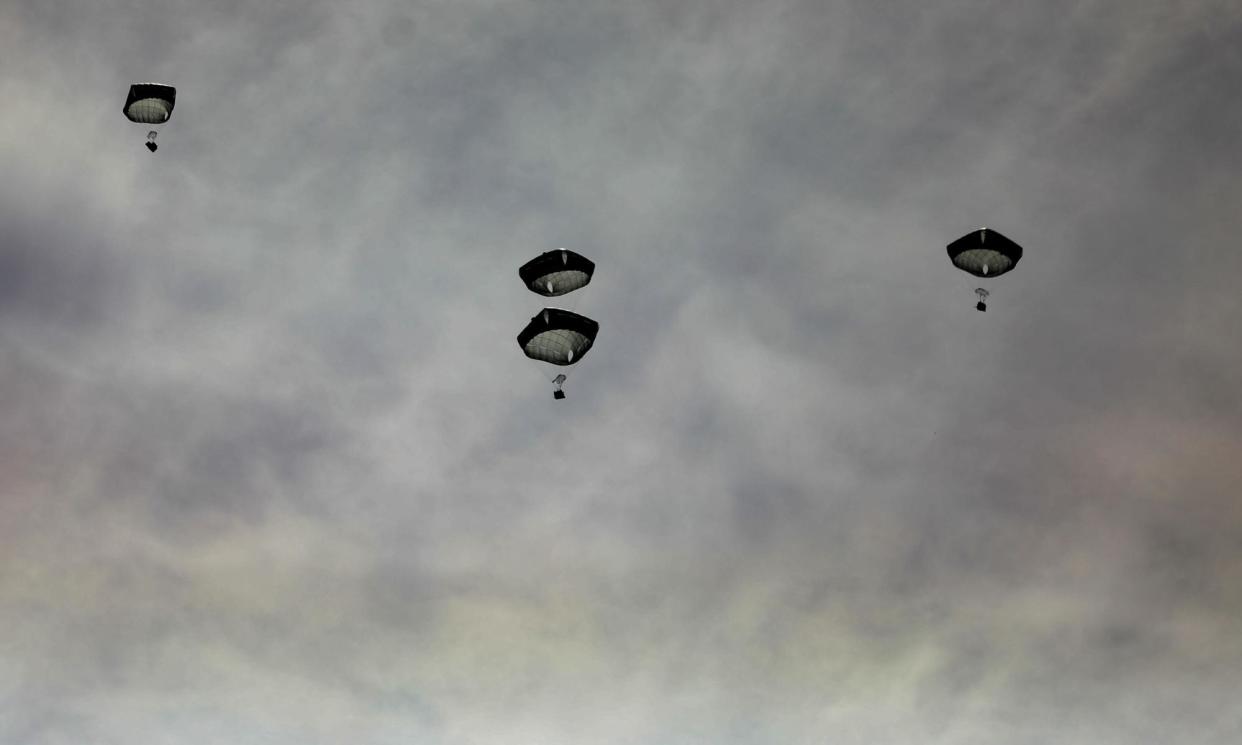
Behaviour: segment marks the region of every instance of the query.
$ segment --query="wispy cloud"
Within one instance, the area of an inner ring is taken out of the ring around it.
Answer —
[[[549,743],[1234,743],[1242,731],[1234,700],[1242,668],[1239,351],[1237,147],[1240,20],[1229,2],[996,4],[463,2],[138,5],[121,1],[80,4],[21,3],[0,11],[0,98],[0,521],[0,743]],[[515,269],[534,253],[569,246],[598,262],[596,281],[568,301],[601,322],[600,339],[556,403],[513,339],[543,300],[523,290]],[[987,315],[972,311],[971,283],[948,264],[943,245],[985,223],[1027,246],[1021,269],[1000,281]],[[127,84],[142,78],[179,85],[178,106],[154,157],[119,111]]]

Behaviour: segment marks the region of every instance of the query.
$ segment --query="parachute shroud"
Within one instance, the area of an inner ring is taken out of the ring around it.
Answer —
[[[1023,256],[1022,247],[1003,235],[988,228],[980,228],[947,245],[948,255],[955,266],[961,270],[978,277],[996,277],[1011,271]]]
[[[561,366],[572,365],[581,359],[590,349],[598,333],[599,324],[593,320],[567,310],[556,308],[545,308],[533,318],[517,337],[518,344],[528,358]]]
[[[123,110],[124,115],[133,122],[147,124],[162,124],[170,118],[175,105],[176,89],[172,86],[155,83],[138,83],[130,86],[129,92]]]
[[[572,251],[563,248],[553,251],[546,252],[526,263],[519,270],[519,276],[531,291],[547,297],[553,297],[567,294],[588,285],[594,273],[595,265],[592,261]]]

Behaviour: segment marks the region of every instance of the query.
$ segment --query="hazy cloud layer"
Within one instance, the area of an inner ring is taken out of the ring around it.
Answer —
[[[1239,147],[1242,19],[1233,2],[680,2],[144,3],[110,0],[87,3],[18,2],[0,9],[0,170],[0,743],[655,743],[1222,744],[1242,739],[1242,403]],[[523,260],[564,245],[597,261],[596,282],[565,302],[601,322],[599,343],[572,374],[562,403],[513,339],[541,303],[515,277]],[[972,280],[950,266],[943,245],[984,223],[1027,247],[1020,270],[996,281],[988,314],[973,312]],[[177,84],[178,104],[153,157],[120,111],[127,85],[143,79]]]

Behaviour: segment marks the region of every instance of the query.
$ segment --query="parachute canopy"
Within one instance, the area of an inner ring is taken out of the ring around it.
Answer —
[[[986,228],[980,228],[947,245],[948,255],[956,267],[977,277],[993,277],[1006,273],[1014,268],[1023,255],[1023,248],[996,231]]]
[[[516,338],[528,358],[559,365],[570,365],[581,359],[592,346],[600,325],[595,321],[567,310],[554,308],[545,308],[536,315]]]
[[[544,253],[528,262],[519,269],[519,276],[531,291],[549,297],[564,295],[587,285],[591,280],[595,267],[593,262],[574,252],[564,248]]]
[[[170,117],[175,104],[176,90],[172,86],[154,83],[138,83],[131,85],[123,111],[127,118],[136,123],[159,124],[166,122]]]

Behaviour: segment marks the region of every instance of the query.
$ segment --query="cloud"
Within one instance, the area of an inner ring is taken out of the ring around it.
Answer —
[[[1237,25],[1229,3],[877,6],[855,3],[477,3],[400,5],[63,6],[27,3],[0,11],[0,41],[20,62],[0,77],[5,101],[0,284],[0,742],[484,742],[721,743],[1232,742],[1237,739],[1239,572],[1237,345],[1236,105],[1221,93],[1235,75]],[[600,267],[590,287],[564,300],[602,323],[598,346],[571,372],[568,401],[555,403],[513,338],[543,303],[516,281],[523,260],[560,245],[584,252]],[[944,244],[984,222],[1027,247],[1020,270],[996,282],[988,314],[972,311],[974,284],[945,261]],[[178,106],[153,157],[118,110],[128,83],[150,77],[178,85]]]

